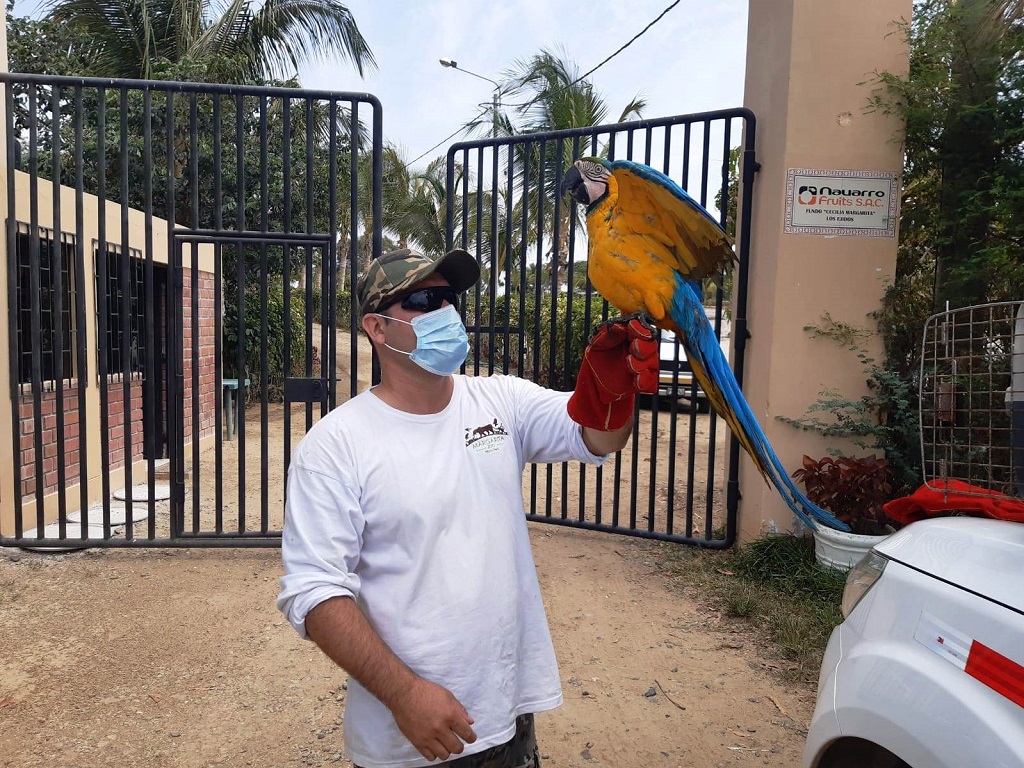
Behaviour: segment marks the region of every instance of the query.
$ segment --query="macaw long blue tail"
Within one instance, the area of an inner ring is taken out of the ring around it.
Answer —
[[[797,487],[789,476],[756,419],[738,384],[703,308],[699,284],[677,275],[677,287],[670,314],[682,333],[682,340],[695,375],[716,409],[734,430],[739,429],[744,433],[737,437],[754,459],[758,467],[773,484],[792,511],[812,529],[817,528],[812,517],[833,528],[849,532],[849,527],[827,511],[812,503]],[[704,371],[697,371],[698,364]]]

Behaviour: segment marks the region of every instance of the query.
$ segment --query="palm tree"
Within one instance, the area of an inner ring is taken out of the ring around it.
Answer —
[[[513,107],[515,117],[499,116],[499,130],[518,135],[601,125],[608,121],[609,108],[591,82],[580,76],[578,65],[566,58],[564,52],[545,50],[529,59],[517,61],[505,75],[502,92],[506,101],[520,99]],[[544,183],[542,193],[549,202],[557,198],[556,182],[573,159],[574,140],[567,139],[560,142],[547,142],[546,150],[542,155],[539,143],[519,145],[513,164],[517,180],[529,169],[530,177],[536,179],[543,173]],[[553,239],[557,227],[558,236],[552,256],[559,269],[558,283],[564,283],[567,262],[570,221],[577,216],[576,206],[562,203],[557,220],[550,216],[546,219],[543,233],[536,233],[535,221],[528,226],[530,238],[545,236]],[[640,116],[647,102],[637,95],[620,112],[615,122],[623,122]],[[603,155],[606,150],[591,146],[589,137],[579,137],[578,142],[580,155]],[[512,216],[512,221],[521,221],[524,214],[520,200]]]
[[[49,7],[49,18],[56,23],[74,26],[91,47],[94,74],[99,76],[150,79],[166,64],[187,67],[197,78],[213,82],[244,83],[292,76],[300,65],[318,57],[334,57],[350,61],[360,73],[376,67],[374,57],[348,8],[335,0],[268,0],[259,6],[251,0],[230,0],[225,4],[214,4],[206,0],[53,0]]]
[[[444,253],[446,242],[445,220],[446,214],[446,158],[442,156],[431,161],[423,172],[411,174],[409,194],[401,220],[396,223],[396,228],[408,234],[425,253],[432,254]],[[457,170],[456,178],[461,178],[461,168]]]

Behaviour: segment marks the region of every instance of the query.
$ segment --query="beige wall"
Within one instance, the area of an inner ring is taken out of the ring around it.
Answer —
[[[830,447],[860,456],[866,452],[845,442],[798,430],[780,421],[778,417],[799,418],[827,387],[856,399],[866,390],[861,365],[854,354],[830,340],[812,337],[803,327],[820,324],[825,311],[835,320],[861,327],[874,327],[868,314],[879,307],[880,298],[895,269],[896,237],[880,237],[784,234],[787,169],[798,168],[899,173],[903,160],[897,140],[901,125],[893,118],[867,111],[873,71],[904,72],[907,68],[907,48],[893,21],[910,18],[912,0],[750,0],[745,104],[757,117],[756,154],[762,168],[756,178],[751,234],[748,313],[751,336],[746,349],[744,388],[754,412],[790,473],[800,466],[801,455],[824,456]],[[767,532],[794,530],[795,517],[744,455],[740,470],[740,538],[743,542]],[[863,345],[881,359],[881,347],[877,336]]]
[[[99,383],[97,379],[96,282],[94,253],[98,232],[99,199],[92,195],[84,195],[82,222],[84,253],[84,285],[76,287],[76,299],[85,303],[86,328],[77,331],[85,334],[89,377],[86,386],[84,411],[88,414],[88,427],[84,434],[70,436],[86,454],[87,478],[90,501],[97,501],[102,490],[101,471],[103,464],[98,414],[100,406]],[[0,311],[0,466],[7,468],[0,475],[0,533],[7,536],[13,535],[14,486],[13,465],[22,458],[15,455],[11,436],[13,428],[8,345],[8,313]],[[53,228],[54,185],[44,179],[37,179],[37,222],[40,227]],[[30,177],[16,170],[14,219],[27,224],[30,220]],[[60,187],[61,231],[74,235],[77,230],[75,189]],[[128,209],[128,247],[145,252],[146,218],[142,211]],[[165,265],[168,261],[167,221],[153,217],[151,221],[154,262]],[[121,205],[106,202],[106,242],[121,246]],[[197,264],[201,272],[211,275],[214,269],[214,252],[211,245],[199,245]],[[23,523],[26,528],[34,528],[35,496],[25,497],[23,508]],[[75,483],[64,489],[70,511],[79,507],[79,485]],[[45,501],[47,521],[56,519],[58,509],[56,493],[49,493]],[[6,183],[0,183],[0,209],[4,218],[12,216],[7,204]],[[135,461],[132,475],[144,483],[147,462]],[[124,486],[124,469],[112,469],[112,488]],[[213,349],[212,331],[204,329],[200,342],[204,348]],[[192,244],[184,243],[183,248],[183,264],[192,266]],[[77,385],[70,395],[66,412],[78,411],[69,404],[77,401]],[[0,270],[0,286],[8,296],[6,270]],[[121,384],[110,384],[110,391],[119,395]],[[4,166],[5,153],[0,153],[0,169]],[[70,428],[77,432],[77,414]],[[0,178],[7,179],[6,168]],[[5,237],[0,247],[6,249]],[[203,445],[213,439],[205,437]]]

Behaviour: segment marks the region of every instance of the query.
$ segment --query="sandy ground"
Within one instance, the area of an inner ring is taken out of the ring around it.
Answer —
[[[94,550],[46,554],[10,549],[0,551],[0,766],[97,768],[109,766],[237,767],[346,765],[341,732],[346,676],[309,643],[300,640],[273,606],[281,570],[277,549]],[[559,710],[537,716],[538,737],[546,766],[797,766],[813,701],[812,686],[779,683],[776,662],[754,638],[738,634],[707,605],[675,587],[660,565],[670,545],[533,523],[529,526],[562,677],[565,702]],[[238,477],[248,477],[243,494],[256,517],[263,498],[276,518],[282,496],[281,476],[260,477],[258,458],[246,457],[244,472],[236,472],[223,477],[222,498],[236,498]],[[198,510],[205,528],[217,493],[197,483]],[[272,455],[283,449],[280,429],[266,439]],[[166,525],[165,507],[154,505],[158,530]],[[200,476],[212,458],[200,456]],[[227,459],[237,447],[225,445]]]

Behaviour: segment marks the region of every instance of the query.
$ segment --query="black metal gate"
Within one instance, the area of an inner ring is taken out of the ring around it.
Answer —
[[[280,543],[285,473],[295,441],[370,374],[349,305],[359,263],[380,253],[382,113],[373,95],[181,83],[1,75],[5,95],[7,280],[10,405],[0,422],[13,435],[12,460],[0,485],[0,544],[41,548],[79,546],[272,546]],[[341,319],[348,323],[348,350],[341,349],[334,327]],[[348,367],[348,382],[338,380],[338,360]]]
[[[11,461],[0,477],[0,545],[41,548],[155,546],[278,546],[287,467],[294,445],[324,413],[371,381],[370,345],[359,337],[351,300],[360,266],[381,251],[382,113],[374,96],[302,90],[3,74],[6,149],[8,342],[9,406],[0,405],[0,433],[9,429]],[[457,144],[448,152],[447,237],[479,255],[485,277],[471,295],[466,318],[474,339],[468,373],[514,373],[556,388],[570,389],[589,330],[610,311],[585,279],[584,245],[574,209],[552,194],[571,159],[587,154],[640,160],[673,176],[728,226],[739,220],[734,317],[727,318],[720,289],[713,293],[716,331],[730,326],[734,367],[742,373],[750,211],[754,162],[754,118],[744,109]],[[525,480],[531,520],[710,546],[729,546],[735,540],[738,444],[730,441],[728,474],[717,457],[725,452],[728,433],[701,405],[675,343],[665,362],[667,397],[643,404],[631,446],[604,468],[533,466]]]
[[[720,285],[705,292],[717,335],[731,347],[733,366],[741,383],[747,333],[745,312],[750,218],[753,191],[755,118],[747,109],[736,109],[603,126],[458,143],[447,152],[447,245],[458,244],[479,255],[484,276],[467,303],[466,318],[474,342],[467,368],[473,374],[512,373],[556,389],[571,390],[585,344],[595,324],[608,317],[609,308],[587,280],[585,232],[574,205],[556,196],[565,169],[578,157],[592,155],[643,162],[668,174],[730,229],[740,222],[736,239],[739,262],[725,286],[736,294],[729,303]],[[712,413],[706,413],[697,385],[691,379],[677,340],[663,345],[663,388],[667,396],[638,404],[639,418],[630,446],[604,467],[592,469],[574,464],[532,466],[527,480],[530,520],[713,547],[728,547],[735,541],[738,494],[738,443]],[[728,450],[728,470],[717,458]]]

